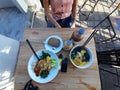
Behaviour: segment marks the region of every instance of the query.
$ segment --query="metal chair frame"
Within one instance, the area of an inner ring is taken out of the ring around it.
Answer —
[[[113,48],[115,48],[110,50],[111,49],[109,49],[105,51],[97,51],[97,55],[99,55],[98,60],[99,63],[109,64],[114,65],[112,64],[119,66],[120,66],[120,56],[119,52],[120,54],[120,49],[117,50],[113,44]],[[94,31],[92,33],[84,43],[83,46],[86,46],[89,42],[96,34],[99,30],[100,31],[101,30],[96,28],[100,26],[98,25],[100,25],[106,20],[110,21],[109,20],[109,16],[117,10],[119,5],[120,5],[119,3],[118,6],[108,15],[95,26],[93,28]],[[120,42],[120,38],[118,38],[120,37],[116,38],[116,33],[113,28],[111,24],[110,25],[104,28],[103,29],[107,28],[108,30],[111,26],[111,28],[113,35],[112,37],[111,35],[111,37],[104,40],[97,41],[96,44],[101,44],[102,43],[107,44],[109,42],[113,42],[115,40],[119,40]],[[109,62],[105,60],[101,60],[107,55],[108,56],[114,55],[114,56],[116,60],[114,62],[111,58],[111,62],[109,59]],[[99,58],[104,57],[101,59]],[[111,32],[110,29],[109,31]]]
[[[86,20],[88,20],[89,16],[93,13],[95,8],[99,1],[100,0],[95,0],[95,2],[94,2],[90,0],[85,0],[82,6],[79,8],[78,13],[79,15],[80,13],[85,16],[86,16]],[[90,12],[87,14],[89,15],[87,15],[82,12],[82,9],[85,5],[86,7],[86,5],[91,7],[92,8]],[[89,4],[86,3],[89,1],[93,3],[95,4],[93,6]]]
[[[120,2],[117,7],[110,13],[108,14],[110,15],[108,15],[95,26],[92,28],[93,30],[92,34],[91,34],[85,42],[84,45],[86,45],[94,36],[97,32],[98,31],[100,30],[96,28],[104,22],[104,21],[108,19],[109,21],[109,16],[117,10],[119,5],[120,5]],[[114,35],[114,36],[110,38],[111,39],[115,37],[116,35],[115,30],[114,32],[113,26],[112,28]],[[102,42],[104,42],[103,40]],[[108,40],[109,40],[110,39],[108,39]],[[105,41],[106,41],[106,40],[105,39]]]
[[[112,1],[114,0],[105,0],[103,1],[106,1],[107,4],[109,1],[111,1],[111,2],[110,6],[106,6],[109,7],[109,9],[112,5],[113,7],[113,3],[114,5],[117,0]],[[101,0],[101,1],[102,1],[102,0]]]
[[[120,66],[120,48],[118,49],[115,48],[115,46],[113,46],[113,49],[109,50],[109,49],[106,51],[96,51],[98,59],[98,64],[105,64],[109,65]],[[120,42],[120,38],[118,37],[117,39],[116,34],[116,33],[113,28],[112,24],[110,23],[109,16],[111,16],[118,8],[120,4],[120,2],[117,7],[110,13],[102,20],[95,26],[93,28],[93,32],[92,33],[84,43],[83,46],[86,46],[89,42],[96,34],[99,30],[100,31],[101,30],[97,28],[106,20],[108,20],[109,24],[109,25],[101,29],[108,29],[109,30],[111,28],[113,34],[114,35],[108,34],[111,35],[110,38],[103,40],[97,41],[97,44],[105,43],[106,45],[107,42],[116,41],[114,40],[119,40]],[[120,88],[120,74],[119,74],[117,69],[116,68],[116,73],[105,69],[106,68],[99,68],[99,69],[109,73],[116,76],[117,78],[116,82],[118,83],[116,84],[113,85],[116,86]]]

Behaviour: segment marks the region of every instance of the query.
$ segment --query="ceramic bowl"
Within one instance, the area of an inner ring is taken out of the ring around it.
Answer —
[[[70,52],[69,55],[70,60],[72,64],[76,67],[80,69],[84,69],[88,68],[92,65],[93,61],[93,54],[89,48],[85,47],[81,47],[80,45],[77,45],[73,47]]]
[[[56,67],[51,69],[49,72],[48,76],[45,78],[41,78],[41,76],[36,76],[34,70],[35,63],[38,61],[35,55],[33,54],[30,58],[28,64],[28,73],[32,80],[36,81],[38,83],[47,83],[53,80],[57,75],[59,71],[60,66],[59,63],[58,58],[56,54],[48,50],[40,50],[36,52],[39,57],[43,56],[42,55],[42,51],[44,51],[44,52],[49,54],[51,58],[51,59],[55,59],[56,61]]]

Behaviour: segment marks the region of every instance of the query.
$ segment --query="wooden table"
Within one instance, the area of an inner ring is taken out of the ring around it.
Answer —
[[[96,55],[94,40],[92,39],[87,46],[87,47],[91,49],[94,56],[94,61],[92,65],[88,68],[83,70],[79,69],[78,69],[72,65],[70,61],[68,61],[68,69],[66,73],[60,72],[59,73],[55,79],[50,82],[46,84],[40,84],[33,81],[32,83],[35,85],[39,86],[39,89],[42,90],[101,90],[101,86],[99,72],[97,60]],[[80,28],[70,29],[72,28],[67,29],[47,28],[41,28],[39,29],[29,29],[25,30],[24,35],[23,42],[22,40],[19,56],[19,58],[16,70],[15,77],[15,90],[19,90],[23,89],[23,88],[28,80],[30,80],[30,78],[27,71],[27,66],[30,56],[33,54],[31,50],[26,42],[26,39],[29,39],[32,45],[36,52],[37,51],[41,49],[44,49],[44,47],[43,43],[46,38],[51,35],[56,35],[60,36],[63,40],[65,40],[69,39],[71,35],[74,30],[78,30]],[[86,30],[84,36],[84,38],[81,42],[77,43],[81,45],[87,38],[90,35],[91,31],[90,29],[84,29]],[[61,53],[65,56],[63,57],[68,57],[69,53],[69,51],[65,51],[63,50],[56,54],[59,54]]]

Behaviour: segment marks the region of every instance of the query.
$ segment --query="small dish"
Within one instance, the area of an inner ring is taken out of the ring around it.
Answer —
[[[63,41],[61,37],[54,35],[49,36],[47,39],[46,39],[44,43],[45,49],[53,52],[54,53],[58,53],[60,50],[61,52],[61,50],[63,47]],[[60,42],[59,46],[58,47],[54,47],[49,45],[48,42],[51,38],[55,38],[59,40]]]

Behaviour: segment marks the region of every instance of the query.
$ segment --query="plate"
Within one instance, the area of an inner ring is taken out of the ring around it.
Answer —
[[[56,68],[52,68],[49,72],[48,76],[45,78],[41,78],[41,76],[36,76],[34,70],[33,71],[34,66],[37,61],[37,59],[35,55],[32,55],[29,60],[28,65],[28,73],[32,80],[36,81],[38,83],[46,83],[52,81],[57,75],[59,71],[59,65],[58,58],[56,54],[50,51],[46,50],[38,50],[40,51],[36,52],[39,57],[42,55],[42,51],[46,52],[44,53],[48,53],[52,56],[50,57],[56,59],[57,67]]]
[[[51,51],[55,53],[58,53],[60,50],[61,52],[61,50],[63,47],[63,41],[61,37],[54,35],[49,36],[47,39],[46,39],[44,43],[45,45],[45,49]],[[60,44],[58,48],[50,46],[49,44],[48,46],[48,42],[50,38],[55,38],[59,40],[60,40]]]

